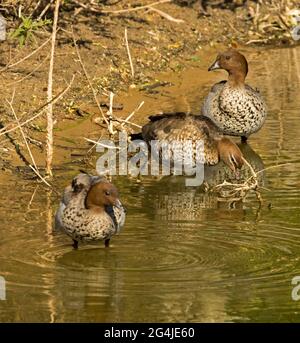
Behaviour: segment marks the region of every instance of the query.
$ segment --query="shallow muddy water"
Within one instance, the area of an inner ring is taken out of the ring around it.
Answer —
[[[299,89],[300,79],[300,48],[247,52],[250,63],[249,84],[257,86],[263,94],[269,107],[268,118],[262,130],[250,138],[251,151],[245,152],[246,157],[254,159],[261,167],[270,168],[263,174],[263,205],[260,210],[254,195],[233,206],[219,201],[215,195],[203,193],[198,189],[183,186],[180,180],[173,178],[158,180],[147,177],[140,183],[124,177],[114,178],[128,211],[126,225],[119,236],[113,237],[111,247],[106,250],[102,244],[81,247],[76,252],[72,249],[70,239],[62,233],[53,231],[53,218],[59,199],[55,194],[45,193],[44,188],[15,176],[1,178],[0,206],[0,275],[6,279],[6,300],[0,300],[0,322],[156,322],[229,322],[233,321],[270,322],[300,322],[300,302],[292,299],[292,278],[300,274],[300,177],[299,173],[300,153]],[[190,109],[197,113],[203,96],[211,84],[225,77],[222,72],[204,73],[207,63],[202,62],[199,67],[184,71],[176,94],[169,87],[162,90],[163,95],[154,95],[147,100],[151,111]],[[56,173],[56,186],[61,190],[77,172],[80,166],[65,162]]]

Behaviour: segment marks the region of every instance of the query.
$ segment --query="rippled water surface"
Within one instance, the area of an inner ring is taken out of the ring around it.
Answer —
[[[0,275],[6,279],[6,301],[0,301],[0,321],[7,322],[66,322],[123,322],[186,321],[191,322],[260,321],[300,322],[300,303],[291,299],[293,277],[300,274],[300,180],[299,176],[300,158],[300,91],[300,48],[259,52],[248,52],[251,71],[247,82],[258,87],[264,95],[269,108],[269,115],[262,130],[250,138],[252,158],[263,167],[268,168],[263,175],[263,205],[260,210],[255,196],[251,196],[243,203],[238,203],[234,206],[220,201],[212,194],[203,193],[198,189],[184,187],[181,181],[173,178],[160,180],[148,178],[141,183],[121,177],[114,180],[118,187],[128,211],[126,226],[120,235],[113,238],[111,247],[106,250],[102,244],[82,247],[77,251],[72,250],[70,239],[61,233],[52,231],[53,217],[58,201],[57,197],[31,181],[24,181],[16,177],[2,179],[0,197]],[[197,111],[202,98],[211,83],[220,79],[225,74],[213,73],[209,82],[204,81],[201,88],[183,86],[191,107]],[[58,171],[57,185],[61,190],[77,171],[65,165],[67,171]],[[171,93],[156,105],[173,109],[177,94]]]

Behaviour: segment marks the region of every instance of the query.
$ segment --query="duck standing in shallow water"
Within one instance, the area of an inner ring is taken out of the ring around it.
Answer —
[[[193,145],[193,154],[195,158],[196,141],[203,141],[204,145],[204,164],[211,165],[215,165],[221,160],[234,172],[242,167],[243,163],[243,156],[240,150],[236,144],[228,138],[224,137],[214,123],[208,118],[204,116],[195,115],[179,112],[177,113],[168,113],[149,117],[150,121],[142,129],[142,137],[148,144],[152,140],[164,141],[170,143],[175,141],[179,142],[192,141]]]
[[[61,200],[55,216],[55,229],[60,230],[64,230],[64,227],[62,221],[63,212],[70,200],[77,195],[84,189],[87,191],[90,189],[91,185],[104,179],[103,177],[97,176],[93,176],[85,173],[81,173],[74,177],[71,184],[72,185],[67,186],[65,189]]]
[[[119,199],[118,192],[115,186],[103,178],[87,175],[87,177],[83,177],[84,174],[80,174],[73,179],[71,188],[67,187],[65,190],[63,200],[65,202],[63,210],[59,209],[57,213],[56,218],[64,232],[72,238],[74,243],[74,248],[78,248],[78,242],[89,242],[101,240],[105,241],[105,246],[108,247],[110,239],[113,235],[118,233],[124,224],[125,220],[125,211]]]
[[[201,110],[202,114],[210,118],[220,129],[225,135],[242,136],[242,141],[246,141],[249,136],[258,131],[262,126],[267,116],[266,106],[259,92],[255,90],[244,82],[248,72],[248,64],[246,58],[240,53],[233,49],[227,51],[218,55],[215,62],[210,66],[209,71],[219,69],[223,69],[227,71],[229,75],[227,81],[222,81],[214,85],[205,99]]]

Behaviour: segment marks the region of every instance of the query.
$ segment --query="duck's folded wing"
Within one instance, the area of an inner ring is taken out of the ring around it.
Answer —
[[[214,100],[215,102],[217,97],[218,98],[221,91],[224,85],[224,84],[228,81],[224,80],[213,85],[208,94],[205,98],[201,109],[201,114],[208,117],[211,117],[211,113],[213,104]]]
[[[174,112],[172,113],[164,113],[160,115],[149,116],[150,122],[143,126],[142,131],[143,138],[147,142],[158,139],[159,140],[166,139],[168,136],[171,129],[178,128],[178,125],[181,126],[182,121],[186,118],[188,114],[184,112]]]

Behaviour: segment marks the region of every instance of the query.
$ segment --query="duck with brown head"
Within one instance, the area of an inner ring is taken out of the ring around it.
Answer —
[[[242,167],[243,163],[243,156],[239,148],[233,141],[228,138],[224,137],[216,125],[208,117],[178,112],[180,113],[167,113],[160,115],[150,116],[150,122],[143,126],[142,131],[142,137],[148,144],[153,140],[157,140],[170,143],[175,142],[173,141],[180,142],[191,141],[193,144],[193,155],[195,161],[196,155],[196,141],[202,141],[204,145],[204,164],[209,165],[215,165],[221,160],[234,172]]]
[[[55,218],[55,229],[63,229],[62,219],[62,215],[64,210],[71,199],[81,192],[84,189],[88,191],[90,189],[91,185],[104,179],[103,177],[99,176],[93,176],[88,174],[84,172],[82,172],[75,177],[74,177],[70,185],[67,186],[64,190],[63,195],[56,213]]]
[[[101,179],[90,184],[90,186],[84,187],[77,193],[72,195],[65,207],[61,215],[62,229],[74,240],[74,247],[77,248],[79,242],[104,241],[106,246],[108,248],[110,239],[113,235],[119,232],[125,221],[125,211],[119,199],[118,191],[116,187],[105,179],[101,177]]]
[[[265,103],[258,91],[245,84],[245,80],[248,72],[248,64],[245,56],[240,53],[236,50],[230,49],[218,55],[215,61],[210,67],[208,71],[223,69],[228,72],[228,80],[220,82],[214,85],[205,99],[201,110],[202,114],[212,119],[224,134],[235,136],[241,136],[244,141],[252,134],[258,131],[262,126],[266,118],[267,112]]]

